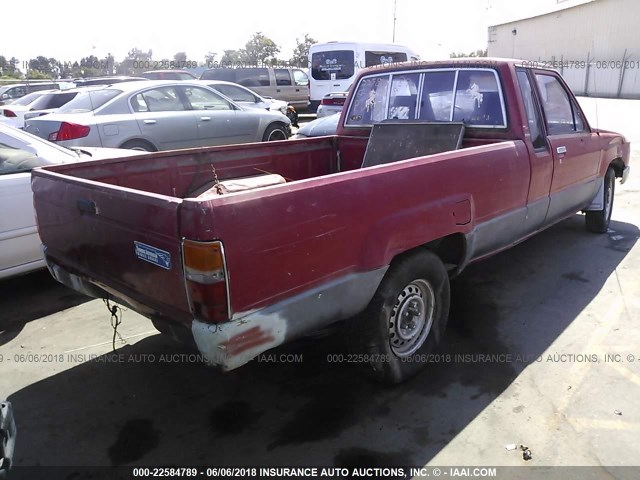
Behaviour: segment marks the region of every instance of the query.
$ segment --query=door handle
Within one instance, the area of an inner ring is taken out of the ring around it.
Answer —
[[[277,92],[281,92],[281,90],[279,89],[276,90]]]
[[[156,120],[150,119],[145,119],[143,122],[146,124],[155,124],[157,123]]]
[[[211,117],[205,116],[204,117],[200,117],[200,120],[205,121],[210,121],[211,119]]]
[[[566,147],[567,146],[558,146],[556,150],[558,154],[565,154],[567,150]]]

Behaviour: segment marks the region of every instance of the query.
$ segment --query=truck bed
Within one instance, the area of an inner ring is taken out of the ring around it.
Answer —
[[[367,138],[333,136],[302,140],[157,153],[152,155],[38,169],[33,172],[32,188],[47,261],[76,274],[150,317],[160,312],[189,326],[192,317],[185,292],[180,246],[181,238],[204,241],[219,239],[224,242],[231,286],[231,310],[234,318],[350,274],[376,270],[388,264],[395,253],[423,243],[450,231],[467,232],[472,228],[471,209],[477,221],[525,205],[529,178],[526,152],[521,142],[494,143],[360,170]],[[281,174],[288,182],[284,184],[201,200],[190,197],[195,190],[212,181],[212,164],[220,180],[269,173]],[[135,257],[135,242],[168,252],[171,264],[163,268]],[[495,170],[512,177],[496,188]],[[392,232],[404,232],[400,238]]]

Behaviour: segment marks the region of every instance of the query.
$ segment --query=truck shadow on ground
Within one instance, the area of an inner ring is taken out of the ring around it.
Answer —
[[[17,336],[24,326],[29,322],[80,304],[93,299],[72,290],[56,281],[45,268],[31,273],[8,279],[0,280],[0,326],[0,346],[7,343]]]
[[[429,368],[406,384],[384,388],[365,379],[354,364],[336,361],[348,356],[347,342],[341,333],[321,338],[301,340],[225,376],[199,364],[184,347],[158,335],[119,349],[116,356],[107,355],[79,365],[12,394],[19,430],[16,465],[278,465],[365,466],[424,465],[513,383],[524,368],[549,347],[591,301],[639,238],[637,226],[612,222],[613,233],[601,236],[584,233],[582,217],[576,216],[510,250],[471,267],[452,284],[453,305],[446,339]],[[464,355],[510,354],[510,362],[456,361]],[[527,421],[525,404],[504,415],[513,415],[513,421]]]

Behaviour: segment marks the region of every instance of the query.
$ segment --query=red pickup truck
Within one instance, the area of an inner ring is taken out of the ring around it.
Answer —
[[[352,342],[371,374],[386,382],[400,382],[416,372],[443,335],[449,310],[449,280],[469,264],[509,247],[578,211],[584,211],[588,230],[606,233],[612,210],[615,177],[628,178],[629,144],[623,136],[591,127],[570,90],[557,72],[499,59],[457,59],[444,62],[411,62],[362,70],[350,91],[336,135],[298,140],[164,152],[144,156],[35,169],[32,182],[40,236],[49,270],[60,282],[88,295],[114,299],[149,317],[161,332],[194,341],[206,361],[227,370],[243,365],[262,352],[346,318],[351,322]]]

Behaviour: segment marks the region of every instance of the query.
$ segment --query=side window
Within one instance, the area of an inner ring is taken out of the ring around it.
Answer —
[[[387,118],[392,119],[415,119],[417,107],[418,89],[420,74],[414,72],[413,74],[393,75],[392,80],[389,104],[389,109]]]
[[[453,93],[455,78],[455,71],[442,71],[440,72],[425,72],[424,77],[423,88],[421,96],[419,118],[428,121],[449,121],[451,117],[451,112],[453,100]]]
[[[204,88],[196,87],[180,87],[186,96],[192,109],[195,110],[234,110],[231,104],[223,98],[211,91]]]
[[[531,138],[534,148],[544,148],[547,146],[543,131],[539,112],[534,102],[533,91],[529,78],[525,70],[518,70],[517,75],[519,86],[524,103]]]
[[[548,134],[553,135],[569,134],[584,131],[584,123],[582,119],[579,115],[574,116],[574,107],[567,92],[564,87],[555,76],[541,73],[536,73],[536,79],[542,104],[546,115]]]
[[[354,126],[363,125],[369,125],[386,119],[386,102],[388,94],[389,80],[389,76],[383,76],[365,77],[360,81],[345,124]]]
[[[140,93],[131,98],[130,101],[132,108],[134,112],[148,112],[149,110],[146,102],[142,93]]]
[[[462,121],[466,124],[476,126],[506,127],[498,85],[496,77],[492,71],[460,70],[458,75],[453,121]]]
[[[276,80],[276,86],[292,86],[291,75],[288,69],[274,69],[275,76]]]
[[[172,87],[162,87],[143,92],[131,98],[131,104],[134,111],[139,112],[183,111],[185,108],[177,93],[176,89]]]
[[[270,86],[269,72],[267,68],[245,68],[236,70],[236,78],[235,82],[241,85],[249,88],[253,87]]]
[[[9,174],[29,171],[33,168],[39,166],[46,165],[46,163],[39,159],[36,152],[20,148],[3,143],[0,142],[0,175],[5,174]]]
[[[25,86],[21,86],[19,87],[15,87],[7,91],[8,97],[10,99],[15,99],[20,98],[26,95],[27,93],[26,88]]]
[[[309,78],[306,73],[301,70],[294,69],[292,72],[293,72],[294,80],[296,86],[308,86],[309,84]]]
[[[256,103],[257,98],[250,92],[242,88],[231,85],[217,85],[210,87],[217,91],[237,102],[245,102]]]

